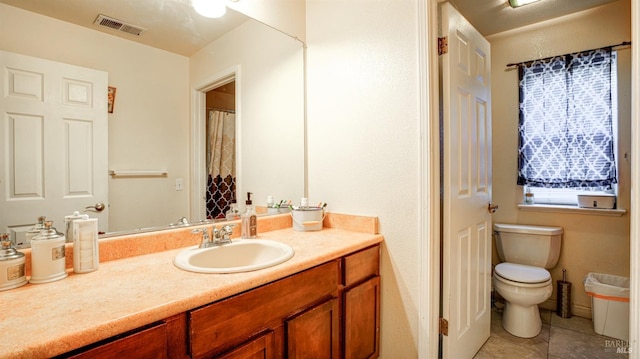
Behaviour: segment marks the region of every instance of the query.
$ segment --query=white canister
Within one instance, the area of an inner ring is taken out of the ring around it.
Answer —
[[[44,230],[37,236],[31,240],[31,275],[30,282],[35,284],[46,283],[62,279],[67,277],[67,273],[65,267],[65,236],[57,231],[52,225],[53,221],[46,221]]]
[[[99,265],[98,229],[98,218],[92,218],[90,219],[77,219],[72,222],[73,242],[73,267],[75,273],[87,273],[97,270]]]
[[[302,207],[298,208],[292,208],[291,213],[293,220],[293,229],[296,231],[317,231],[322,229],[324,219],[325,215],[324,209],[320,207]]]
[[[25,256],[23,253],[16,251],[13,247],[8,234],[2,234],[0,238],[0,291],[16,288],[27,283],[25,272]]]
[[[75,220],[82,219],[89,219],[89,216],[86,214],[80,214],[79,211],[75,211],[72,215],[65,216],[64,221],[65,219],[65,230],[64,235],[65,233],[66,242],[72,243],[74,242],[73,229],[73,223]]]
[[[44,228],[44,223],[46,219],[46,217],[45,216],[42,216],[38,217],[38,221],[34,226],[32,229],[28,230],[25,234],[25,242],[21,244],[23,245],[18,245],[18,248],[29,248],[31,245],[31,240],[35,237],[39,235],[40,233]]]

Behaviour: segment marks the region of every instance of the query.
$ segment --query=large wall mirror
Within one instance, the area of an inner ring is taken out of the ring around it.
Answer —
[[[108,171],[161,171],[160,175],[119,176],[106,174],[108,185],[108,199],[88,197],[79,211],[100,219],[101,231],[109,235],[135,231],[166,228],[185,216],[192,224],[206,219],[203,197],[207,183],[205,124],[209,116],[206,106],[206,92],[229,79],[235,80],[236,150],[237,199],[242,208],[247,192],[253,192],[254,205],[265,205],[268,194],[279,200],[296,200],[305,195],[304,114],[304,43],[272,27],[228,8],[226,15],[234,19],[234,24],[198,50],[185,46],[175,52],[141,43],[128,35],[116,35],[91,28],[97,14],[87,14],[89,25],[76,25],[65,19],[53,2],[0,0],[0,32],[15,34],[0,38],[0,50],[108,72],[108,85],[116,89],[113,111],[108,116]],[[194,43],[203,38],[194,21],[196,15],[185,0],[127,2],[139,6],[161,6],[163,15],[181,19],[183,27],[191,29]],[[38,200],[28,211],[31,219],[20,224],[22,229],[32,226],[38,216],[45,215],[61,230],[66,213],[55,213],[55,208],[39,206]],[[128,5],[101,0],[84,1],[109,3],[110,15],[134,23],[126,15]],[[106,204],[105,211],[97,212],[90,208],[100,201]],[[11,232],[12,228],[0,218],[0,232]],[[38,13],[28,7],[41,3]],[[163,20],[154,18],[154,24]]]

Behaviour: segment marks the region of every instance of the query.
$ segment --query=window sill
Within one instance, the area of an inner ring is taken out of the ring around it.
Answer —
[[[603,209],[585,208],[581,208],[576,206],[564,205],[558,205],[536,204],[530,205],[522,204],[518,204],[518,209],[523,211],[546,212],[560,213],[583,214],[588,215],[611,216],[623,216],[627,211],[623,209]]]

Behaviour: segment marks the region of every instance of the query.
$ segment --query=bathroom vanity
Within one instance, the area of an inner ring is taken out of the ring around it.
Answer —
[[[1,316],[0,329],[7,334],[0,347],[0,357],[48,357],[101,358],[125,356],[129,358],[202,358],[209,357],[232,358],[255,358],[306,357],[360,358],[377,357],[379,344],[380,275],[379,268],[381,235],[375,230],[354,231],[334,227],[315,232],[296,232],[290,228],[259,232],[259,238],[281,241],[294,248],[295,256],[280,265],[256,271],[230,274],[204,274],[185,271],[174,266],[172,260],[182,248],[164,250],[102,263],[98,271],[86,274],[71,274],[67,279],[48,284],[29,285],[2,293],[3,301],[23,301],[22,311],[8,311]],[[166,238],[167,242],[156,239],[159,245],[172,247],[177,238],[191,237],[191,246],[200,239],[186,230],[176,230]],[[364,220],[377,228],[376,219],[369,220]],[[331,226],[333,221],[329,217],[324,224]],[[273,226],[265,223],[262,228]]]

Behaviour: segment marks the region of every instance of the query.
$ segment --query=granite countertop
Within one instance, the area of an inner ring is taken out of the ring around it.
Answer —
[[[66,279],[44,284],[28,284],[16,289],[0,292],[0,300],[5,305],[0,315],[0,331],[2,335],[0,346],[0,358],[28,358],[51,357],[172,316],[287,276],[380,242],[384,239],[381,235],[334,228],[328,228],[315,232],[297,232],[288,228],[261,233],[256,240],[270,239],[286,243],[294,249],[296,255],[288,261],[273,267],[251,272],[228,274],[204,274],[185,271],[173,266],[173,259],[183,248],[167,250],[104,262],[102,252],[99,270],[84,274],[74,274],[71,269]]]

